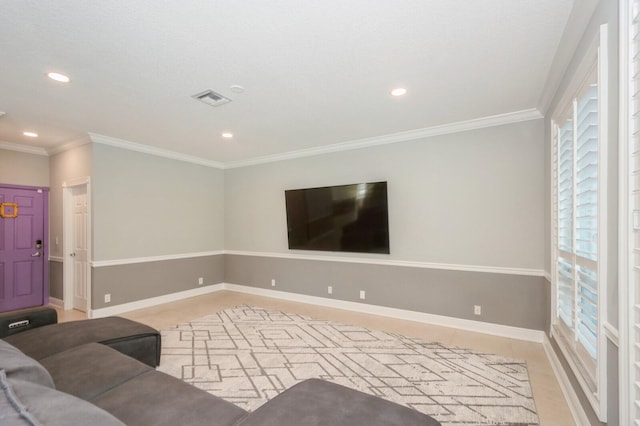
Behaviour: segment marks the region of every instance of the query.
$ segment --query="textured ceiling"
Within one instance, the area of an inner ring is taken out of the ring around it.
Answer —
[[[219,162],[232,162],[536,108],[574,0],[375,0],[268,1],[207,0],[199,1],[113,0],[108,1],[64,0],[50,1],[3,0],[0,16],[0,95],[0,140],[51,149],[91,132]],[[232,99],[231,103],[214,109],[190,97],[210,88]],[[47,71],[65,72],[73,81],[65,86],[45,78]],[[400,85],[408,88],[408,94],[400,99],[389,96],[390,88]],[[232,85],[243,85],[247,90],[240,95],[229,90]],[[41,134],[36,140],[21,135],[27,129]],[[222,131],[232,131],[236,136],[230,141],[220,137]]]

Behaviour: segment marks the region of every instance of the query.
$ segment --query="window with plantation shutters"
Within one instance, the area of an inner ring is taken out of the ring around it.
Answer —
[[[556,127],[556,150],[557,162],[556,179],[557,185],[556,200],[557,238],[556,275],[557,291],[556,310],[561,330],[588,374],[589,383],[595,391],[597,352],[598,317],[598,297],[597,284],[598,262],[598,92],[596,73],[591,71],[586,83],[571,102],[570,107],[564,114],[565,118]]]
[[[554,292],[554,311],[552,334],[601,420],[606,417],[606,377],[606,362],[603,326],[604,318],[606,273],[604,253],[606,224],[601,214],[606,206],[604,178],[605,172],[603,130],[606,124],[602,114],[604,107],[598,60],[602,46],[598,44],[592,55],[587,57],[576,73],[576,80],[559,105],[558,113],[552,114],[553,156],[553,221],[552,280]]]
[[[576,164],[575,201],[575,253],[577,290],[576,295],[576,332],[578,341],[587,353],[588,357],[584,362],[588,364],[595,363],[597,356],[598,313],[598,291],[597,287],[598,275],[598,142],[598,92],[597,83],[590,83],[576,101],[576,123],[577,133],[575,139]],[[597,77],[593,75],[589,80],[594,81]]]
[[[557,147],[557,229],[558,248],[560,253],[564,252],[565,256],[559,255],[557,259],[557,308],[559,317],[567,327],[573,327],[574,305],[574,267],[569,255],[572,251],[573,243],[573,169],[574,159],[573,150],[574,130],[573,114],[570,115],[558,130]]]
[[[628,94],[625,94],[628,108],[628,117],[626,118],[628,139],[626,147],[620,147],[628,156],[627,191],[628,223],[625,228],[629,230],[628,239],[628,253],[624,254],[627,260],[628,286],[628,340],[629,360],[628,369],[629,377],[627,383],[628,389],[627,413],[622,413],[629,416],[629,424],[640,425],[640,4],[638,0],[630,2],[627,45],[628,49],[626,63],[628,67]],[[622,285],[620,291],[624,291]]]

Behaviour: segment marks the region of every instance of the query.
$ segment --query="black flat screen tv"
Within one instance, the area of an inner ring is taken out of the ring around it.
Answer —
[[[285,194],[289,249],[345,252],[375,253],[390,254],[389,239],[387,189],[387,182],[376,182],[324,187],[286,190]]]

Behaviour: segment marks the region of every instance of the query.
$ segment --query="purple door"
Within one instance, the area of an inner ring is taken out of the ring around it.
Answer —
[[[43,305],[48,302],[47,219],[47,190],[42,188],[35,188],[4,185],[0,185],[0,312],[29,307]]]

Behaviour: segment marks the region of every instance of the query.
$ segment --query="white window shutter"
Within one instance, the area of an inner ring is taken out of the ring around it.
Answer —
[[[604,338],[603,327],[606,309],[606,218],[606,190],[606,152],[607,102],[606,83],[599,87],[601,74],[606,76],[606,71],[601,68],[601,52],[606,59],[606,28],[601,28],[601,36],[598,44],[594,44],[583,62],[571,87],[566,93],[558,111],[552,115],[553,157],[553,203],[554,245],[553,249],[555,314],[552,331],[586,395],[602,421],[606,421],[606,378],[602,376],[606,369],[606,352],[603,345]]]
[[[557,152],[556,156],[557,178],[556,198],[557,230],[557,247],[558,251],[557,266],[558,297],[557,304],[558,315],[570,330],[573,326],[575,283],[573,261],[565,255],[572,253],[573,249],[574,210],[573,206],[574,192],[574,131],[573,110],[566,114],[569,117],[557,129]]]
[[[592,84],[578,99],[577,103],[576,124],[577,131],[576,140],[577,145],[576,150],[577,154],[576,167],[576,223],[575,227],[576,233],[576,243],[575,252],[579,257],[597,261],[598,191],[598,111],[597,84]]]
[[[629,325],[631,330],[631,339],[630,343],[631,355],[630,377],[632,385],[630,390],[631,410],[631,417],[636,425],[640,425],[640,1],[634,0],[631,8],[630,43],[630,90],[631,94],[630,105],[630,133],[631,139],[629,149],[630,156],[629,185],[630,198],[629,203],[631,222],[630,248],[632,252],[629,257],[630,261],[629,269],[630,273],[629,284],[633,287],[631,291],[634,296],[630,314],[631,318]]]
[[[598,192],[598,85],[594,83],[587,86],[579,96],[576,103],[576,168],[575,247],[576,263],[578,263],[576,278],[577,284],[576,303],[577,339],[592,360],[583,360],[588,365],[592,365],[592,378],[595,382],[595,362],[597,358],[598,310]],[[589,80],[596,81],[598,76],[592,75]]]

